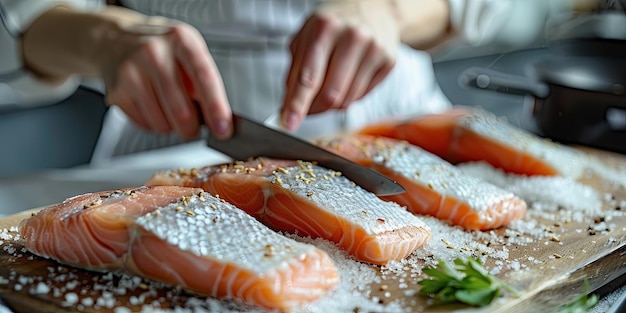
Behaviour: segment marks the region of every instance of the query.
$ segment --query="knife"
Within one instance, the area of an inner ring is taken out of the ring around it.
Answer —
[[[374,170],[351,161],[343,157],[303,140],[267,126],[237,114],[233,114],[234,131],[232,137],[225,140],[217,139],[209,134],[207,141],[208,146],[225,154],[236,160],[245,160],[251,157],[265,156],[271,158],[310,161],[314,161],[323,166],[340,172],[361,187],[377,195],[392,195],[407,191],[398,183]]]

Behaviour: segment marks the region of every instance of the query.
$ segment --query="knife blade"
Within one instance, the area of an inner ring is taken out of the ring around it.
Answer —
[[[251,157],[257,157],[262,156],[271,158],[310,161],[314,161],[323,166],[340,172],[361,187],[377,195],[392,195],[407,191],[400,184],[374,170],[351,161],[343,157],[296,137],[254,121],[241,115],[233,114],[234,133],[231,138],[224,140],[218,139],[209,134],[207,141],[208,146],[227,155],[236,160],[246,160]]]

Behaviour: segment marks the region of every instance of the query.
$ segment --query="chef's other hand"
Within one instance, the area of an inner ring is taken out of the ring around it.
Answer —
[[[231,135],[232,129],[231,111],[220,74],[200,33],[190,25],[158,18],[150,18],[144,23],[130,23],[117,32],[116,44],[104,53],[103,74],[107,90],[106,95],[107,103],[118,105],[142,128],[159,133],[166,133],[174,131],[183,139],[195,139],[198,135],[202,119],[206,122],[210,130],[219,138],[225,138]]]
[[[394,66],[398,47],[400,43],[400,32],[388,0],[336,0],[322,3],[304,24],[291,43],[292,64],[287,77],[287,88],[281,114],[283,126],[290,130],[295,130],[305,115],[318,113],[333,109],[339,110],[348,108],[351,103],[361,98],[380,82]]]

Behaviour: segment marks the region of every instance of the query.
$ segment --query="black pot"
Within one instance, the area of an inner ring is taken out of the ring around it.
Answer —
[[[530,76],[518,76],[478,67],[469,68],[460,75],[459,82],[463,85],[481,89],[516,94],[534,96],[533,117],[542,135],[562,143],[579,144],[626,154],[626,59],[616,57],[562,56],[548,58],[532,64]]]

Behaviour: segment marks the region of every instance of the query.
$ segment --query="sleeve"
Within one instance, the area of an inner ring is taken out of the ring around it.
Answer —
[[[481,46],[495,42],[509,46],[517,47],[529,44],[542,36],[549,18],[556,15],[570,14],[575,1],[571,0],[448,0],[451,25],[461,43],[472,46]]]
[[[60,84],[52,85],[37,79],[35,75],[24,68],[21,56],[20,35],[40,14],[54,6],[60,4],[67,5],[79,10],[94,10],[104,4],[99,0],[0,0],[0,106],[34,106],[50,104],[61,100],[72,94],[81,82],[78,77],[72,77]]]

